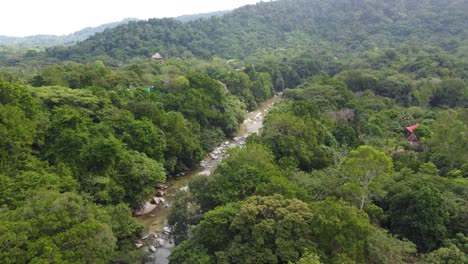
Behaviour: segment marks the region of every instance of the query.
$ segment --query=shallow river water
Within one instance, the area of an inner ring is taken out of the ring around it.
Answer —
[[[269,100],[262,103],[259,108],[247,114],[247,117],[241,125],[236,136],[222,143],[205,157],[198,166],[181,177],[169,179],[166,184],[168,187],[165,191],[166,195],[164,197],[166,204],[160,205],[150,212],[136,217],[137,221],[144,226],[144,237],[135,243],[142,245],[151,253],[151,260],[146,263],[159,264],[167,264],[171,249],[174,245],[171,237],[167,219],[170,213],[172,204],[176,197],[177,192],[188,188],[188,184],[193,178],[210,175],[212,171],[222,159],[226,150],[245,144],[245,139],[251,134],[258,133],[263,126],[264,117],[272,105],[280,99],[277,95]]]

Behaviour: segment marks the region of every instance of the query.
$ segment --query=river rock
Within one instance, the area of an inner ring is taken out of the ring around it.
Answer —
[[[154,197],[153,200],[154,204],[158,205],[162,204],[166,204],[166,200],[164,198],[158,197]]]
[[[156,186],[156,189],[159,189],[164,190],[168,188],[168,186],[164,184],[160,183],[159,182]]]
[[[149,202],[146,202],[145,204],[136,211],[134,213],[135,216],[138,216],[146,214],[150,212],[156,208],[156,205]]]
[[[149,248],[151,252],[156,253],[157,251],[157,250],[154,246],[150,246]]]
[[[163,228],[163,233],[167,235],[169,235],[172,231],[170,227],[166,226]]]
[[[202,176],[209,176],[211,175],[211,171],[209,169],[205,169],[207,170],[204,170],[198,173],[197,175]]]
[[[156,241],[159,245],[159,246],[163,247],[166,242],[164,239],[160,238],[157,238],[159,239],[156,239]]]
[[[156,193],[157,198],[158,197],[161,197],[166,195],[166,192],[162,190],[158,190]]]
[[[143,247],[144,245],[145,244],[137,243],[135,245],[137,249],[139,249]]]

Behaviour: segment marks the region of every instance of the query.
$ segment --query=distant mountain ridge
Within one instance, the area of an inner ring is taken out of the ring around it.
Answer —
[[[94,27],[88,27],[67,35],[50,35],[46,34],[42,35],[34,35],[22,37],[15,37],[0,35],[0,45],[11,46],[13,45],[18,46],[45,47],[57,46],[61,45],[66,46],[70,46],[85,40],[94,34],[102,32],[107,29],[111,29],[123,24],[133,21],[137,21],[140,19],[134,18],[127,18],[117,22],[112,22]],[[205,19],[214,16],[221,16],[231,11],[229,9],[224,11],[220,11],[204,13],[184,15],[176,17],[173,19],[183,22],[188,22],[200,19]]]
[[[126,18],[126,19],[116,22],[107,23],[99,26],[93,27],[88,27],[75,32],[71,34],[58,36],[59,35],[35,35],[23,37],[13,37],[0,35],[0,45],[11,46],[11,45],[20,46],[45,47],[56,46],[61,45],[68,46],[73,45],[80,41],[82,41],[95,34],[96,33],[103,32],[104,30],[114,28],[120,25],[125,24],[131,21],[135,21],[139,19],[133,18]]]
[[[468,8],[468,1],[450,0],[393,0],[389,1],[377,0],[332,0],[328,1],[312,0],[279,0],[241,7],[221,16],[214,16],[207,19],[190,21],[185,23],[172,19],[150,19],[146,21],[131,22],[92,36],[86,40],[68,48],[53,48],[48,50],[48,56],[60,60],[92,61],[98,58],[108,64],[119,64],[134,58],[148,58],[157,51],[164,56],[195,56],[205,58],[216,56],[227,58],[243,59],[247,57],[278,56],[285,58],[300,53],[318,54],[325,51],[338,56],[352,56],[352,52],[384,48],[394,48],[411,41],[431,43],[451,53],[464,52],[450,43],[466,43],[468,19],[465,13]]]
[[[218,11],[205,13],[193,14],[179,16],[174,18],[176,20],[183,22],[188,22],[200,19],[206,19],[211,17],[215,17],[224,15],[232,11],[233,10],[226,10],[222,11]]]

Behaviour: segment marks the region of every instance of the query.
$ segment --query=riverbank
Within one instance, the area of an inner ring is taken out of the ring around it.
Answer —
[[[144,239],[137,242],[144,245],[151,245],[155,244],[159,247],[154,246],[154,248],[148,247],[153,252],[152,257],[153,260],[148,263],[159,264],[167,264],[171,249],[174,245],[168,231],[167,219],[170,213],[172,204],[175,200],[177,193],[182,190],[187,190],[189,182],[196,177],[207,176],[211,174],[214,169],[224,157],[224,155],[228,149],[244,145],[247,137],[254,133],[258,134],[263,126],[264,117],[272,106],[281,99],[278,95],[264,102],[255,110],[248,113],[246,118],[240,127],[236,136],[231,139],[227,140],[214,149],[200,162],[199,166],[188,172],[184,176],[169,179],[166,184],[168,187],[165,191],[165,205],[160,205],[150,212],[146,214],[136,217],[137,222],[144,226]]]

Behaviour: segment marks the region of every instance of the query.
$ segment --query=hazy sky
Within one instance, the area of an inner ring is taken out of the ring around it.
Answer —
[[[142,19],[180,16],[180,15],[201,13],[233,9],[245,5],[260,2],[260,0],[163,0],[46,0],[2,0],[0,6],[2,11],[0,17],[0,35],[15,36],[23,36],[41,34],[51,34],[60,35],[72,33],[86,27],[97,26],[105,23],[118,21],[129,17]]]

